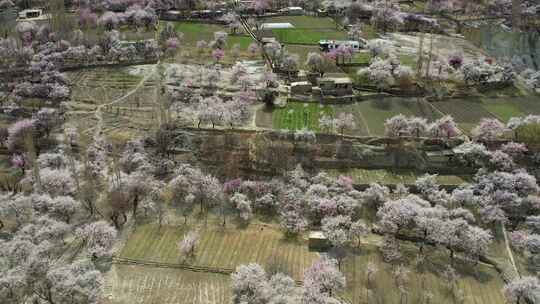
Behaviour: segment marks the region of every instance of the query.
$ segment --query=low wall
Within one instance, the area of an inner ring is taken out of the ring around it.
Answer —
[[[83,69],[87,69],[107,67],[124,67],[136,65],[156,64],[158,61],[157,57],[156,59],[146,60],[142,60],[126,62],[100,62],[88,64],[66,65],[62,66],[58,69],[63,72],[66,71],[74,71]],[[16,77],[23,76],[31,72],[26,66],[22,68],[6,69],[0,70],[0,77],[11,78]]]

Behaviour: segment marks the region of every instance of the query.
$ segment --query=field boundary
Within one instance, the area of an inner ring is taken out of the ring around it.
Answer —
[[[228,275],[232,274],[235,270],[228,268],[211,267],[203,266],[195,266],[184,264],[163,263],[150,261],[117,257],[112,257],[112,264],[121,265],[132,265],[145,267],[164,268],[177,269],[205,273],[211,273],[215,274]],[[348,299],[338,295],[337,298],[346,304],[352,304],[353,302]],[[303,281],[299,280],[295,280],[295,285],[299,287],[303,285]]]
[[[216,274],[229,275],[235,272],[235,270],[230,268],[212,267],[204,266],[190,265],[183,263],[167,263],[151,261],[135,259],[119,257],[112,257],[112,264],[123,265],[129,265],[144,266],[158,268],[165,268],[178,269],[190,271],[194,272],[211,273]],[[295,284],[298,286],[303,286],[303,281],[299,280],[295,280]]]
[[[119,257],[114,256],[112,259],[113,264],[146,266],[158,268],[170,268],[186,270],[197,272],[213,273],[218,274],[229,275],[235,271],[229,268],[212,267],[202,266],[189,265],[184,263],[180,264],[172,263],[167,263],[151,261],[135,259]]]

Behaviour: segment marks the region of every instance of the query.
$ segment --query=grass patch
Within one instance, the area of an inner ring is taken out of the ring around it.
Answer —
[[[482,106],[487,110],[496,116],[500,120],[505,123],[511,118],[514,117],[523,116],[523,113],[518,107],[511,103],[503,102],[504,103],[498,102],[487,102]]]
[[[276,108],[272,114],[272,123],[274,129],[282,129],[297,130],[305,128],[315,131],[319,131],[319,118],[324,114],[331,116],[333,116],[334,112],[331,106],[316,103],[288,102],[286,107],[282,108]]]
[[[317,30],[307,29],[300,29],[297,28],[293,29],[278,29],[272,30],[273,35],[282,43],[287,44],[311,44],[318,45],[320,40],[342,40],[346,39],[346,33],[342,31],[329,29],[321,29]]]
[[[208,42],[214,39],[214,33],[220,31],[228,33],[228,30],[224,27],[220,25],[210,24],[191,23],[181,22],[172,22],[174,26],[177,31],[183,33],[183,40],[188,46],[195,47],[197,41],[204,40]],[[253,42],[249,36],[237,35],[228,35],[226,45],[226,49],[230,49],[236,44],[240,44],[241,49],[244,50]]]
[[[370,24],[363,24],[361,25],[362,35],[361,33],[362,38],[369,40],[378,38],[378,35],[376,29]]]
[[[455,120],[459,123],[471,123],[476,124],[480,119],[484,117],[489,118],[495,118],[491,113],[486,110],[480,100],[476,99],[450,99],[452,100],[437,102],[433,103],[434,106],[444,113],[453,116]]]
[[[353,62],[358,63],[369,65],[370,62],[372,58],[371,54],[368,52],[356,52],[354,55]]]
[[[384,122],[388,119],[396,115],[401,114],[408,116],[415,116],[424,117],[429,120],[432,121],[440,117],[440,114],[433,109],[429,104],[424,101],[418,99],[394,98],[386,98],[382,99],[370,100],[356,103],[353,109],[354,112],[360,112],[366,123],[371,135],[384,135]]]
[[[407,54],[405,55],[399,55],[399,58],[401,65],[405,65],[410,67],[415,68],[417,64],[417,60],[416,56]]]

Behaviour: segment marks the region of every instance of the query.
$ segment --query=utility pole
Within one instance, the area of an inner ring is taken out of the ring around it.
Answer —
[[[521,22],[521,0],[512,0],[512,28],[514,32],[516,32],[520,30]]]

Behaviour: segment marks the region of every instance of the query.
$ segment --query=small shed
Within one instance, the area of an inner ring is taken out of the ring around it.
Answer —
[[[295,15],[299,16],[300,15],[304,15],[305,13],[304,9],[301,7],[285,7],[287,8],[280,9],[279,12],[282,13],[290,15]]]
[[[261,44],[262,42],[263,46],[267,44],[276,43],[278,42],[276,38],[274,37],[264,37],[261,40]]]
[[[308,244],[310,250],[323,251],[327,250],[332,246],[322,231],[311,231],[309,235]]]
[[[312,85],[310,82],[306,81],[298,81],[300,82],[295,82],[291,83],[291,94],[296,94],[301,95],[306,94],[310,94],[312,90]]]
[[[327,77],[323,78],[319,78],[317,82],[323,94],[340,96],[351,95],[353,92],[353,84],[351,79],[347,77]]]
[[[18,21],[32,21],[45,20],[50,19],[50,15],[46,14],[44,14],[42,9],[27,9],[20,11],[18,14]]]
[[[430,151],[426,152],[426,159],[428,162],[437,163],[448,163],[455,154],[454,151],[450,150],[444,150],[440,151]]]

